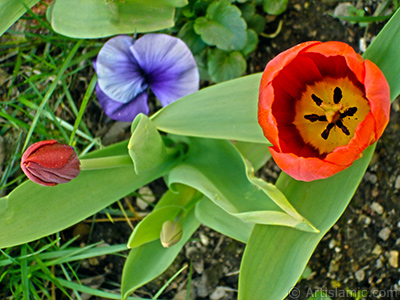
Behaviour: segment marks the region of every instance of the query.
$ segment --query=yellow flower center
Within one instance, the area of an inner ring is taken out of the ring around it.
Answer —
[[[366,116],[370,110],[369,104],[363,93],[348,77],[344,78],[328,78],[308,86],[302,95],[299,101],[296,101],[295,108],[296,113],[293,124],[297,127],[305,143],[309,144],[318,150],[320,155],[330,153],[336,148],[347,144],[354,135],[355,130],[357,126]]]

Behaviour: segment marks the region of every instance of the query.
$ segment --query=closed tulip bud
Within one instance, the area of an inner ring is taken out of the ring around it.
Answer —
[[[75,151],[71,146],[58,143],[56,140],[48,140],[35,143],[28,148],[23,155],[21,161],[21,167],[23,171],[30,180],[44,186],[54,186],[60,183],[66,183],[78,176],[80,172],[80,162]]]
[[[160,237],[161,243],[164,248],[168,248],[174,245],[180,241],[182,237],[182,226],[180,223],[170,220],[163,223],[162,228],[160,235]]]

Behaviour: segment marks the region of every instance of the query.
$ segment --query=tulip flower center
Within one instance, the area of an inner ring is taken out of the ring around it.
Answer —
[[[369,104],[362,90],[353,83],[348,77],[344,78],[327,78],[308,86],[301,96],[300,101],[296,101],[295,111],[296,112],[293,124],[297,127],[305,143],[309,144],[318,150],[320,155],[329,153],[340,146],[346,145],[354,135],[357,126],[366,116],[370,110]]]

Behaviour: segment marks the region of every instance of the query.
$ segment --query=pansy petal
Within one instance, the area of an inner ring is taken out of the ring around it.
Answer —
[[[130,49],[133,43],[133,38],[126,36],[117,36],[106,42],[100,51],[95,62],[95,67],[98,77],[98,83],[101,89],[108,97],[117,102],[126,103],[147,89],[146,79],[141,69],[137,63]]]
[[[96,86],[96,93],[99,101],[106,115],[112,119],[119,121],[126,122],[132,122],[139,113],[148,114],[149,108],[147,102],[148,95],[146,91],[141,93],[127,103],[123,103],[114,101],[110,98],[103,92],[98,84]]]
[[[184,42],[180,39],[163,34],[147,34],[136,41],[136,42],[131,48],[133,54],[139,65],[146,75],[150,87],[156,96],[164,106],[175,100],[198,90],[199,86],[199,75],[197,65],[191,52]]]

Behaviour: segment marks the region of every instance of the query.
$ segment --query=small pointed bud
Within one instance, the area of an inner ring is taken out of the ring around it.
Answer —
[[[80,162],[75,151],[71,146],[58,143],[56,140],[47,140],[45,141],[38,142],[30,146],[24,153],[21,160],[21,168],[28,178],[34,182],[46,186],[54,186],[60,183],[66,183],[78,176],[80,172]]]
[[[170,220],[163,223],[161,231],[160,236],[161,243],[164,248],[168,248],[174,245],[180,241],[182,237],[182,227],[180,223]]]

